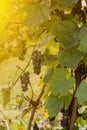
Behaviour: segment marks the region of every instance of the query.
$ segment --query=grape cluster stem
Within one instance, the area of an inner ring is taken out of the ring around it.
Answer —
[[[21,76],[26,70],[29,66],[32,59],[33,52],[34,52],[38,43],[38,38],[42,35],[40,34],[45,33],[43,32],[47,30],[44,28],[36,38],[35,41],[34,49],[33,47],[32,53],[30,57],[28,62],[27,63],[27,64],[24,69],[23,69],[21,73],[18,77],[12,84],[13,85],[9,86],[11,89],[14,88],[14,87],[20,78]]]

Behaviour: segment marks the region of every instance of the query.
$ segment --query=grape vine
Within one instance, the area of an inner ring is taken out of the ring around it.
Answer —
[[[40,121],[35,121],[34,118],[36,111],[38,114],[39,107],[47,113],[46,117],[43,118],[47,118],[50,123],[54,123],[52,127],[55,128],[56,124],[57,117],[59,113],[62,113],[62,119],[58,120],[61,126],[68,130],[74,130],[74,128],[81,125],[81,121],[79,121],[79,125],[77,120],[83,120],[82,113],[81,114],[81,119],[79,117],[78,110],[79,112],[80,107],[87,106],[87,96],[86,91],[87,91],[86,87],[87,81],[87,0],[67,0],[63,1],[57,0],[14,0],[15,4],[11,5],[16,9],[11,14],[7,14],[6,20],[3,24],[3,28],[1,24],[0,33],[0,61],[1,65],[0,74],[1,74],[0,78],[0,82],[4,82],[9,88],[2,88],[3,106],[6,107],[10,102],[11,94],[11,90],[15,87],[20,79],[21,94],[22,93],[24,99],[23,103],[28,102],[27,108],[22,112],[29,113],[29,119],[27,127],[27,130],[39,130],[40,126],[38,125]],[[13,73],[17,67],[18,73],[15,80],[13,80]],[[7,62],[13,62],[12,66]],[[6,84],[4,80],[8,80]],[[0,83],[1,86],[3,86],[3,83]],[[11,69],[11,73],[10,74],[9,69]],[[5,66],[8,64],[7,69]],[[4,76],[3,81],[1,80]],[[3,74],[3,70],[5,74]],[[81,101],[79,100],[81,97]],[[19,105],[23,105],[22,103]],[[15,60],[17,63],[16,65]]]

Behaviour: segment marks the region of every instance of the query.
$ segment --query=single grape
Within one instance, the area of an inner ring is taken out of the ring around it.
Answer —
[[[42,56],[41,51],[35,50],[33,53],[32,57],[32,61],[34,72],[35,74],[39,75],[41,71],[41,64]]]

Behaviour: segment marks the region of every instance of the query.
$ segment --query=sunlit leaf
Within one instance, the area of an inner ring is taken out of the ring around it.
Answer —
[[[25,46],[25,42],[20,39],[16,39],[14,40],[8,45],[7,49],[10,56],[17,57],[21,57],[24,52],[25,55],[26,50]]]
[[[63,8],[69,7],[71,5],[77,2],[79,0],[56,0],[57,2],[57,6]]]
[[[81,117],[78,117],[76,121],[76,123],[80,124],[82,127],[87,126],[87,124],[86,120]],[[85,129],[86,129],[86,128],[85,127]]]
[[[53,68],[49,68],[43,80],[46,84],[49,80],[50,80],[53,73]]]
[[[28,7],[24,8],[27,10],[24,10],[28,12],[27,13],[26,19],[24,23],[24,24],[29,26],[30,29],[33,29],[39,25],[45,20],[48,20],[50,17],[50,10],[49,6],[45,5],[45,3],[40,3],[42,4],[36,3],[34,4],[29,4]]]
[[[15,130],[26,130],[26,128],[24,124],[23,123],[15,122],[12,124],[12,129]]]
[[[53,65],[55,65],[57,58],[57,56],[55,55],[50,55],[46,53],[44,53],[42,60],[42,65],[47,65],[48,64],[49,65],[53,63]]]
[[[24,109],[22,113],[22,117],[23,117],[27,116],[25,115],[29,113],[29,109]]]
[[[47,6],[50,7],[51,5],[51,0],[43,0],[42,3]]]

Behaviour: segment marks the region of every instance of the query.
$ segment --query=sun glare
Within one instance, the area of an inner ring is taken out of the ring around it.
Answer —
[[[9,18],[10,13],[12,12],[13,0],[0,0],[0,21],[5,20],[8,16]]]

